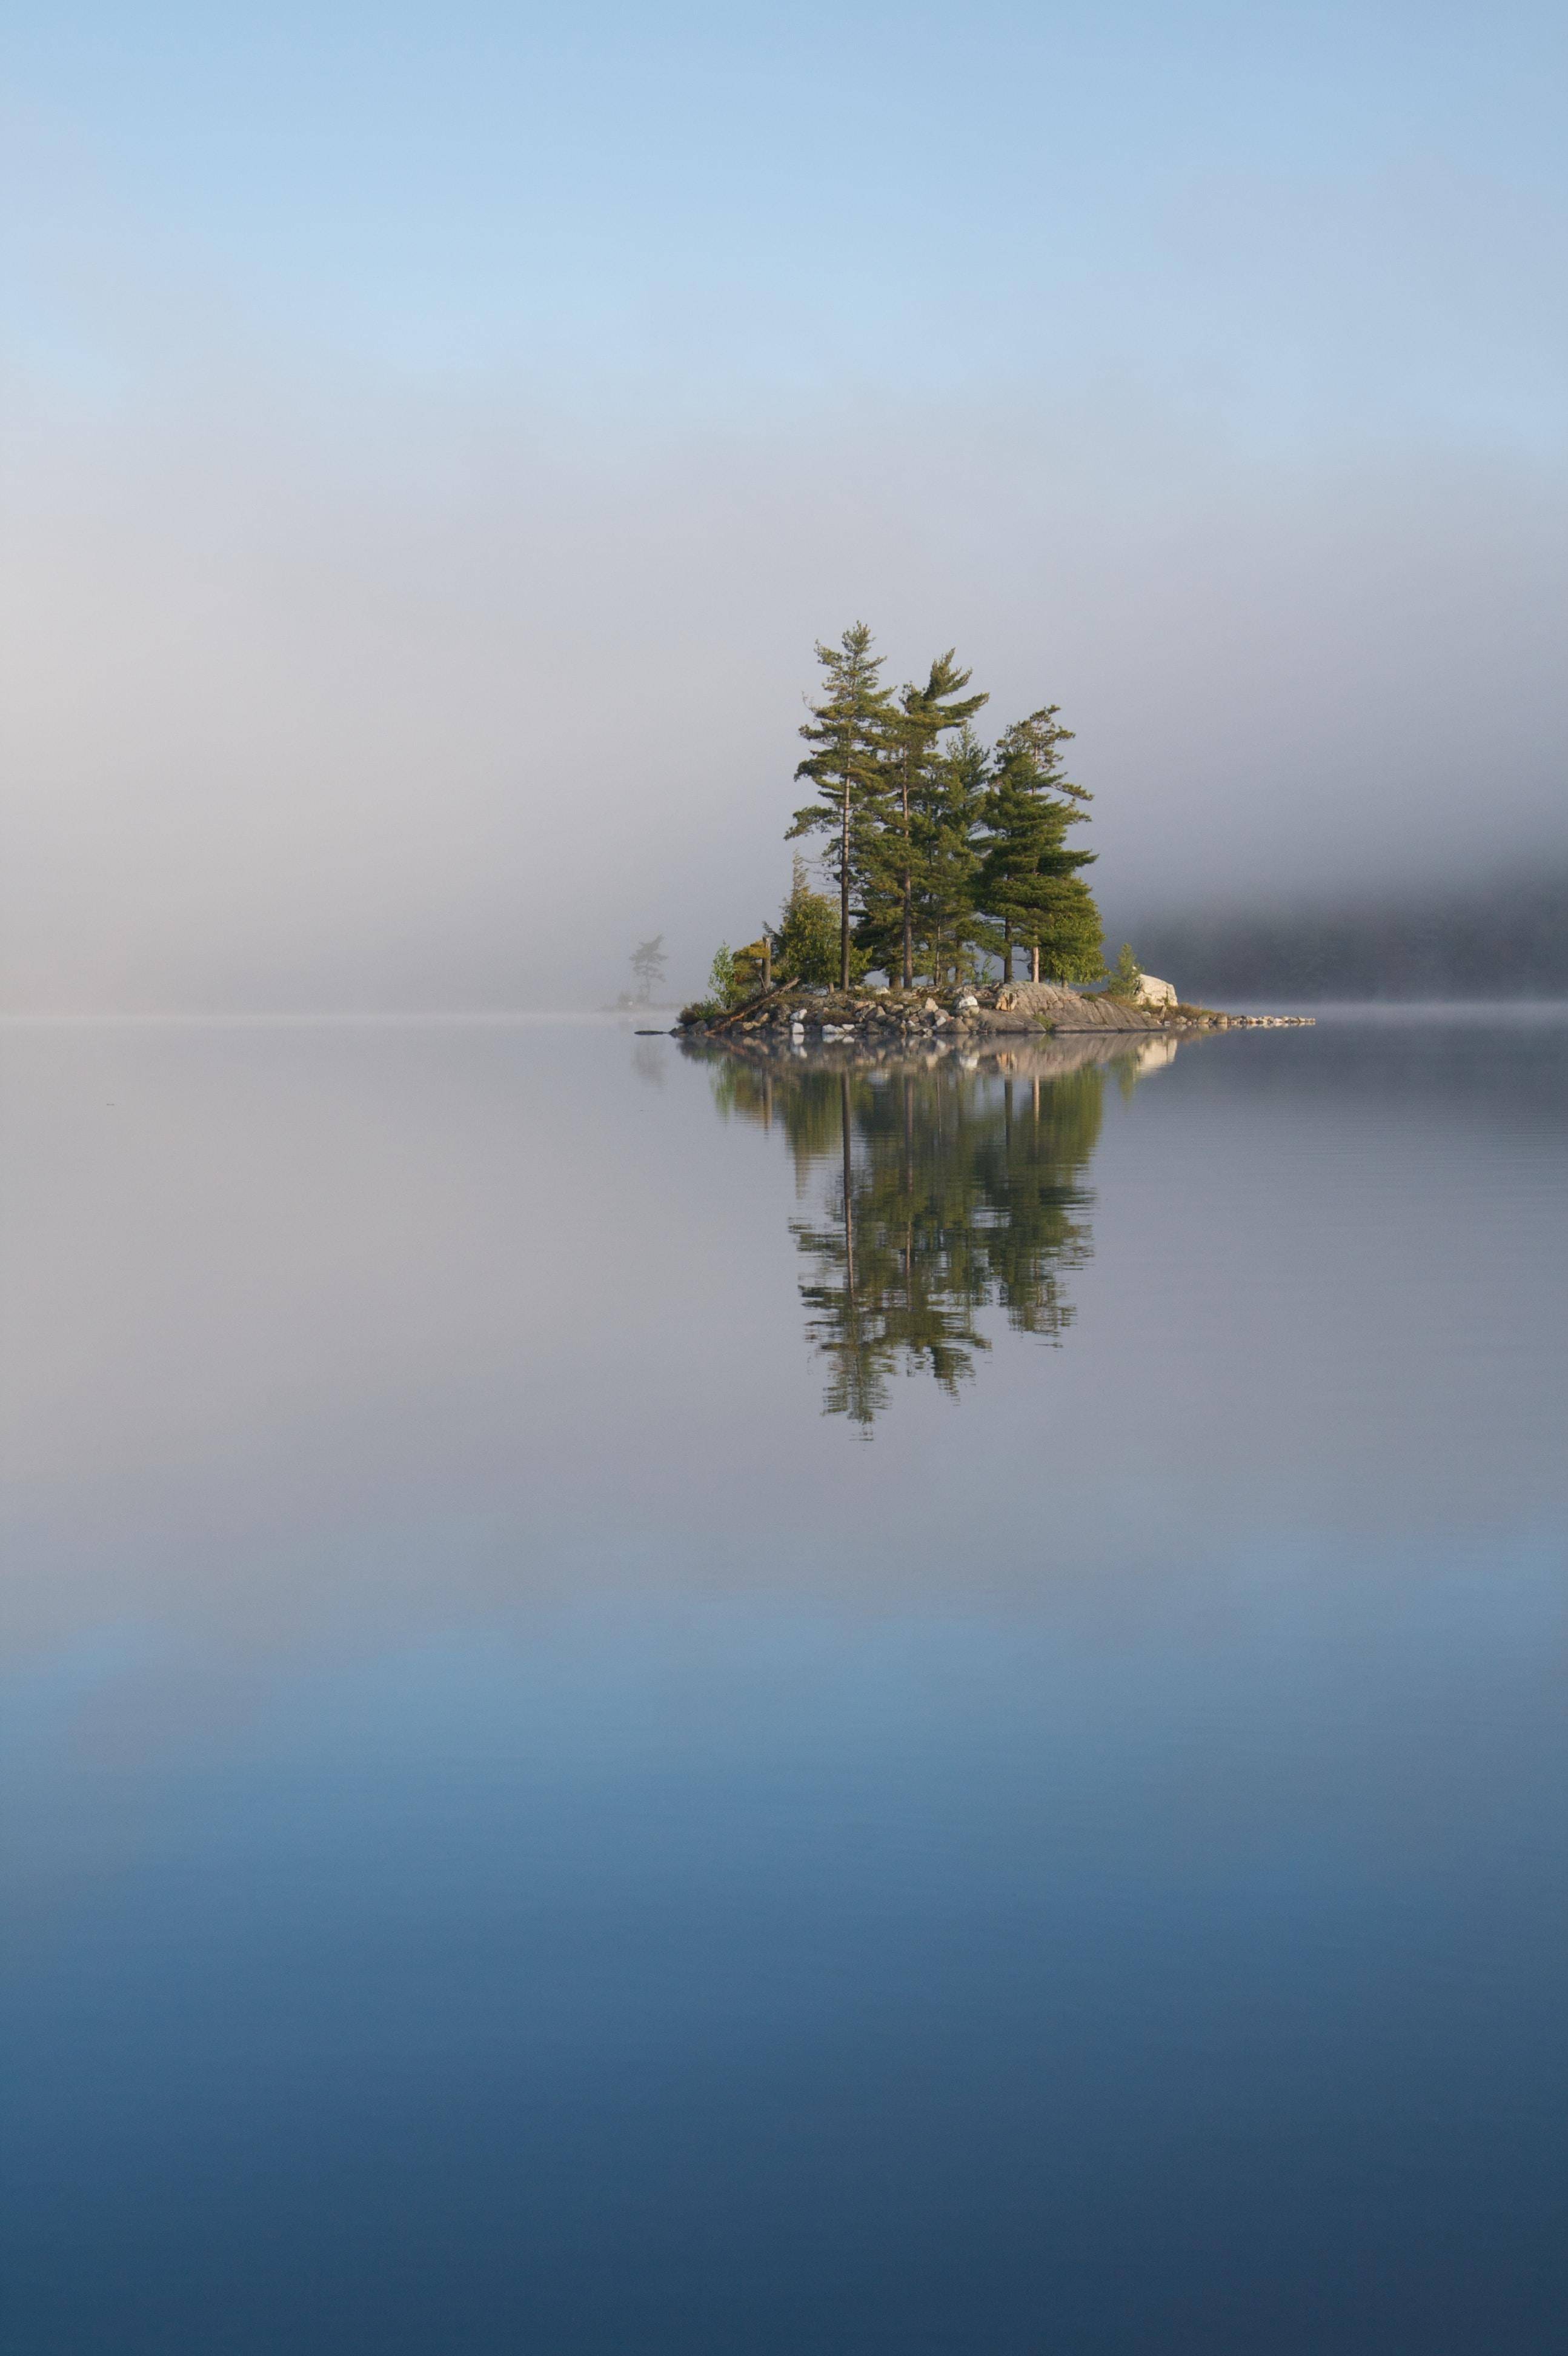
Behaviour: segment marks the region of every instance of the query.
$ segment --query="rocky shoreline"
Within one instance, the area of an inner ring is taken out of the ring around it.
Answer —
[[[852,1042],[890,1046],[985,1041],[998,1035],[1085,1034],[1189,1034],[1237,1028],[1310,1027],[1313,1017],[1235,1014],[1182,1003],[1142,1004],[1044,982],[1016,981],[944,992],[859,988],[846,992],[814,991],[785,985],[716,1017],[694,1007],[682,1013],[677,1034],[719,1041],[800,1046]]]

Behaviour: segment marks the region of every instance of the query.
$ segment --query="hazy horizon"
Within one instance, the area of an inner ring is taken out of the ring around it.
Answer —
[[[1047,699],[1076,732],[1073,771],[1094,794],[1094,881],[1112,925],[1208,905],[1447,892],[1467,878],[1568,862],[1565,808],[1563,26],[1542,9],[982,8],[960,27],[932,11],[581,11],[571,23],[490,8],[202,12],[13,8],[5,31],[10,280],[3,595],[8,638],[0,1006],[25,1012],[562,1007],[613,998],[635,938],[665,933],[672,997],[697,988],[717,940],[746,938],[779,905],[811,643],[864,616],[900,680],[955,643],[1000,725]]]

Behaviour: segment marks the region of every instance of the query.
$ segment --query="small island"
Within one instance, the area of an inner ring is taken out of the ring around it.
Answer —
[[[1312,1023],[1305,1016],[1235,1014],[1182,1003],[1174,996],[1148,1001],[1118,998],[1109,991],[1082,992],[1060,984],[1027,980],[964,986],[939,997],[924,987],[912,991],[867,985],[843,991],[786,983],[749,994],[730,1009],[710,1012],[707,1006],[686,1009],[677,1028],[680,1035],[714,1039],[727,1044],[800,1047],[853,1043],[861,1048],[890,1054],[913,1047],[972,1044],[1001,1035],[1196,1033],[1233,1028],[1298,1027]]]
[[[1200,1032],[1237,1027],[1299,1027],[1312,1018],[1230,1014],[1182,1001],[1173,985],[1143,973],[1129,944],[1107,969],[1100,913],[1083,873],[1097,857],[1069,838],[1088,818],[1089,791],[1066,775],[1063,746],[1073,740],[1055,704],[1041,705],[985,745],[973,724],[987,700],[949,648],[932,661],[925,681],[884,687],[870,630],[858,622],[833,646],[816,645],[824,691],[799,732],[809,748],[795,771],[816,797],[796,810],[785,839],[824,838],[820,862],[832,892],[816,891],[799,854],[779,921],[739,950],[722,943],[712,962],[709,996],[684,1008],[677,1028],[688,1036],[795,1048],[854,1042],[876,1053],[953,1044],[987,1033]]]

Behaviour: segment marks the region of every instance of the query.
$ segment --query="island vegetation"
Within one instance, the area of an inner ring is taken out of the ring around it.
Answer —
[[[869,627],[858,621],[833,645],[816,645],[823,684],[800,733],[808,746],[795,773],[814,797],[795,811],[787,839],[818,838],[829,893],[814,890],[801,858],[778,924],[739,952],[721,946],[710,975],[710,1004],[719,1012],[756,992],[764,978],[843,991],[878,971],[895,988],[951,990],[979,977],[992,959],[1009,980],[1021,957],[1032,980],[1081,984],[1104,976],[1100,913],[1083,874],[1096,854],[1077,847],[1071,831],[1087,819],[1090,793],[1066,775],[1064,748],[1073,738],[1051,703],[1007,726],[988,747],[973,724],[987,701],[950,648],[932,661],[924,681],[886,686]]]

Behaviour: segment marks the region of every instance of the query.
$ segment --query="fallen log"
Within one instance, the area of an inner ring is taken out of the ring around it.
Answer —
[[[760,1009],[775,1001],[795,984],[791,980],[784,980],[744,1002],[740,1006],[703,1026],[709,1036],[723,1030],[732,1023],[752,1014]]]

